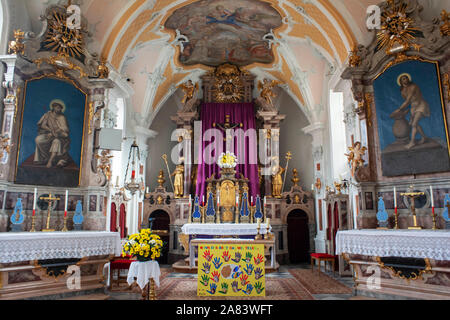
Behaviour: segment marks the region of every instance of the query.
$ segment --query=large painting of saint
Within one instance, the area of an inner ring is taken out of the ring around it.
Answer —
[[[27,81],[22,123],[16,179],[16,183],[36,185],[42,185],[66,187],[77,187],[79,183],[82,150],[83,132],[86,104],[86,95],[70,82],[49,78]]]
[[[375,99],[382,165],[383,176],[397,176],[441,172],[450,170],[448,135],[437,63],[421,61],[407,61],[390,68],[374,81],[374,95]]]

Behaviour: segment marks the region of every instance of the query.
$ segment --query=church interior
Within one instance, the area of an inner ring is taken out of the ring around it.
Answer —
[[[0,300],[272,300],[450,300],[450,81],[450,1],[441,0],[0,0],[1,122],[0,151]]]

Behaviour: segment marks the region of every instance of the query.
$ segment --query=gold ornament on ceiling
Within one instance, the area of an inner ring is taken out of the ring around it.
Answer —
[[[69,28],[67,24],[67,15],[66,13],[54,11],[48,21],[48,27],[46,36],[44,40],[44,46],[45,48],[57,53],[61,56],[67,56],[80,58],[83,54],[84,41],[82,32],[82,28]]]
[[[400,53],[407,50],[408,48],[412,47],[416,50],[420,50],[420,47],[414,44],[415,35],[418,29],[413,26],[414,20],[406,15],[406,11],[408,4],[402,1],[397,5],[395,4],[395,0],[388,0],[388,7],[382,15],[381,20],[381,29],[377,34],[378,42],[378,46],[382,49],[386,48],[386,53],[390,55],[391,54]]]
[[[244,91],[244,86],[241,77],[243,73],[237,66],[230,64],[225,64],[216,68],[214,72],[215,80],[213,91],[214,93],[215,101],[222,103],[234,103],[239,102],[243,99]]]

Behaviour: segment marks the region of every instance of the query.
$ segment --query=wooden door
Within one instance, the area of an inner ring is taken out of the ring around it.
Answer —
[[[163,248],[161,257],[157,259],[159,264],[168,264],[168,256],[170,245],[169,247],[170,235],[170,216],[164,210],[159,210],[152,213],[149,218],[149,226],[152,225],[152,229],[159,235],[165,244]]]
[[[294,264],[299,263],[308,262],[310,258],[309,256],[310,252],[310,244],[308,223],[308,219],[307,215],[304,211],[300,210],[294,210],[288,214],[287,220],[288,230],[288,243],[289,261]]]

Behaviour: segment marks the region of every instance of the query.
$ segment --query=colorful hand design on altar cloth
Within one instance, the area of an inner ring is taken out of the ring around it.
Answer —
[[[261,282],[256,282],[254,287],[257,293],[260,294],[264,289],[264,288]]]
[[[203,269],[202,270],[205,274],[209,274],[211,266],[209,263],[205,262],[203,265]]]
[[[217,283],[220,281],[220,276],[219,272],[215,271],[210,275],[212,275],[211,280]]]
[[[248,295],[250,295],[253,289],[253,286],[250,284],[248,284],[245,290],[243,290],[244,293]]]
[[[260,254],[259,253],[257,257],[254,257],[254,261],[256,265],[258,265],[262,262],[264,261],[264,257]]]
[[[246,268],[244,270],[249,276],[253,273],[254,267],[252,264],[247,264]]]
[[[241,254],[240,252],[236,252],[235,254],[235,258],[231,260],[234,262],[239,263],[241,259]]]
[[[226,283],[222,283],[221,286],[221,291],[220,289],[219,293],[226,294],[227,294],[228,290],[228,284]]]
[[[209,282],[209,277],[208,275],[204,275],[201,277],[201,281],[200,281],[202,285],[207,286],[208,286]]]
[[[224,260],[224,262],[229,262],[230,258],[231,258],[228,251],[224,251],[222,255],[222,257]]]
[[[232,284],[232,288],[233,292],[237,293],[238,292],[241,290],[239,287],[238,281],[233,281]]]
[[[211,255],[210,250],[206,250],[204,253],[203,257],[209,262],[211,262],[212,259],[214,255]]]
[[[218,286],[214,283],[210,284],[210,290],[207,290],[207,292],[213,295],[215,294],[217,287]]]
[[[256,281],[257,280],[261,278],[262,276],[263,278],[263,271],[262,269],[258,267],[259,268],[256,268],[254,272],[255,276]]]
[[[219,269],[223,263],[221,261],[219,257],[218,257],[214,258],[214,259],[213,263],[216,269]]]

